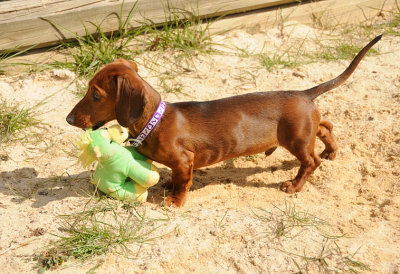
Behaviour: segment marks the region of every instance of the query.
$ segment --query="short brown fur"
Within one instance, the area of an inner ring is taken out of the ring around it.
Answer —
[[[137,150],[151,159],[172,168],[172,181],[169,186],[173,192],[166,200],[167,205],[181,206],[185,203],[187,192],[192,185],[193,169],[210,165],[231,158],[263,152],[268,156],[279,146],[284,147],[300,161],[301,165],[296,178],[281,184],[281,189],[289,194],[300,191],[307,179],[321,163],[320,157],[331,160],[335,158],[338,147],[332,133],[333,125],[327,121],[321,121],[320,114],[312,99],[340,85],[350,76],[366,53],[382,36],[378,36],[365,47],[354,59],[347,69],[335,79],[304,91],[281,91],[253,93],[204,102],[190,102],[168,103],[162,120]],[[89,83],[88,91],[85,96],[73,109],[67,118],[68,123],[84,129],[101,125],[116,118],[122,126],[128,127],[132,136],[136,136],[148,122],[161,100],[160,94],[138,75],[135,62],[120,59],[107,65],[97,73]],[[314,152],[316,136],[326,145],[324,150],[319,156]]]

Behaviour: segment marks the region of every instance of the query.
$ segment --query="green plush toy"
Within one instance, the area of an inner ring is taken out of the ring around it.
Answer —
[[[78,144],[83,151],[80,157],[82,165],[89,168],[93,162],[97,161],[97,165],[92,178],[92,183],[98,186],[101,191],[114,198],[131,202],[137,201],[142,202],[146,201],[148,193],[147,188],[156,184],[159,179],[158,168],[151,164],[151,161],[139,153],[132,147],[124,147],[120,145],[128,136],[128,131],[119,125],[115,125],[107,129],[88,130],[83,134],[82,139]]]

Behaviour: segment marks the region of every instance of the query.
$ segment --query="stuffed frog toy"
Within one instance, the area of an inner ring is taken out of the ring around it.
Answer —
[[[114,125],[107,129],[88,130],[83,134],[82,139],[78,144],[83,152],[80,157],[80,161],[84,167],[89,168],[93,162],[98,162],[91,179],[94,184],[104,193],[114,198],[131,202],[142,202],[146,201],[148,193],[147,188],[156,184],[159,179],[159,175],[158,170],[149,159],[137,152],[134,147],[125,147],[121,145],[128,137],[128,131],[124,128],[118,125]]]

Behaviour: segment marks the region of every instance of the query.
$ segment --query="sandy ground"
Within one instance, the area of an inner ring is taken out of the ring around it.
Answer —
[[[335,161],[324,161],[306,184],[302,193],[289,195],[279,191],[279,184],[295,176],[299,165],[293,156],[281,147],[268,158],[263,154],[235,159],[198,170],[186,204],[183,208],[167,210],[170,220],[162,224],[155,234],[163,236],[148,244],[129,246],[134,254],[140,249],[139,255],[126,257],[115,251],[96,257],[85,264],[67,264],[53,271],[63,273],[84,273],[97,266],[97,273],[189,273],[293,273],[300,270],[315,273],[322,273],[321,262],[309,259],[325,254],[329,270],[341,272],[350,270],[344,263],[346,257],[368,265],[370,270],[355,269],[361,272],[400,273],[400,38],[387,36],[375,47],[383,54],[366,57],[353,75],[344,85],[316,99],[324,119],[333,121],[335,134],[340,147]],[[47,71],[39,73],[0,77],[0,97],[27,107],[36,104],[47,96],[52,95],[38,110],[38,117],[43,123],[37,128],[29,129],[30,140],[1,145],[0,175],[0,264],[2,273],[24,273],[37,271],[32,256],[43,250],[50,241],[57,238],[51,234],[61,234],[58,215],[78,212],[89,199],[93,190],[86,171],[75,162],[73,143],[82,132],[65,123],[65,117],[77,101],[74,85],[69,85],[75,75],[65,71]],[[261,67],[256,59],[230,54],[199,56],[187,65],[190,69],[171,78],[182,84],[182,93],[162,93],[162,97],[169,102],[188,100],[207,100],[255,91],[294,89],[304,89],[333,78],[344,70],[350,61],[335,61],[306,64],[294,69],[282,69],[269,72]],[[312,36],[322,34],[306,26],[297,25],[282,36],[280,30],[263,28],[235,30],[215,38],[223,43],[257,52],[266,48],[279,52],[287,42],[306,41],[313,47]],[[286,236],[278,237],[273,229],[286,220],[279,209],[284,209],[296,206],[297,212],[307,212],[328,222],[324,229],[332,235],[347,235],[336,240],[328,239],[315,227],[294,227]],[[149,216],[163,215],[167,211],[160,206],[164,193],[162,183],[170,179],[170,170],[158,164],[161,174],[161,183],[150,189],[149,199],[143,207]],[[157,89],[161,82],[150,70],[144,59],[138,59],[140,74]],[[321,151],[323,146],[319,141],[316,150]]]

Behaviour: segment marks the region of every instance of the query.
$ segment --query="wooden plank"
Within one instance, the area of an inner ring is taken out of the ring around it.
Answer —
[[[101,0],[54,0],[49,1],[31,0],[30,1],[24,0],[11,0],[13,1],[0,2],[0,24],[9,21],[13,21],[39,17],[64,12],[71,10],[76,10],[83,7],[101,5],[105,1]]]
[[[292,6],[280,9],[278,15],[276,9],[259,11],[258,9],[289,3],[298,2],[294,0],[157,0],[125,0],[122,10],[122,17],[124,21],[131,9],[135,5],[135,14],[130,23],[130,27],[138,27],[145,17],[155,23],[161,23],[165,21],[168,9],[177,8],[195,12],[204,17],[216,16],[222,14],[231,14],[239,12],[255,10],[251,16],[242,17],[235,16],[218,21],[212,25],[214,31],[218,31],[257,24],[261,22],[273,24],[279,20],[278,16],[290,20],[304,23],[327,22],[357,23],[368,17],[376,15],[382,8],[387,10],[395,7],[395,0],[328,0]],[[12,1],[0,2],[0,50],[14,48],[18,46],[22,48],[34,45],[38,48],[56,44],[64,40],[73,38],[75,34],[80,35],[85,35],[84,24],[92,34],[97,30],[89,22],[101,25],[103,32],[110,32],[118,29],[118,16],[121,11],[122,0],[14,0]]]
[[[212,23],[211,30],[212,33],[220,32],[228,29],[241,28],[253,28],[258,25],[277,26],[283,20],[290,23],[301,23],[313,25],[322,24],[326,26],[334,26],[338,24],[358,24],[362,22],[367,21],[376,16],[382,11],[393,11],[397,9],[396,0],[327,0],[308,4],[294,5],[280,9],[268,9],[251,12],[251,16],[242,17],[240,16],[232,16],[223,20]]]
[[[0,50],[18,47],[22,48],[37,45],[36,47],[44,47],[58,43],[63,40],[73,38],[75,34],[80,35],[85,35],[84,24],[90,32],[94,33],[97,29],[88,22],[99,24],[104,32],[110,32],[118,29],[118,16],[121,11],[122,0],[111,1],[91,0],[54,0],[50,1],[38,0],[18,0],[14,1],[0,2]],[[204,17],[208,17],[223,14],[228,14],[293,2],[297,1],[295,0],[190,0],[125,0],[122,10],[122,18],[125,19],[132,7],[136,4],[135,15],[130,23],[130,27],[138,27],[145,17],[155,23],[161,23],[165,21],[167,10],[171,7],[195,12]]]

